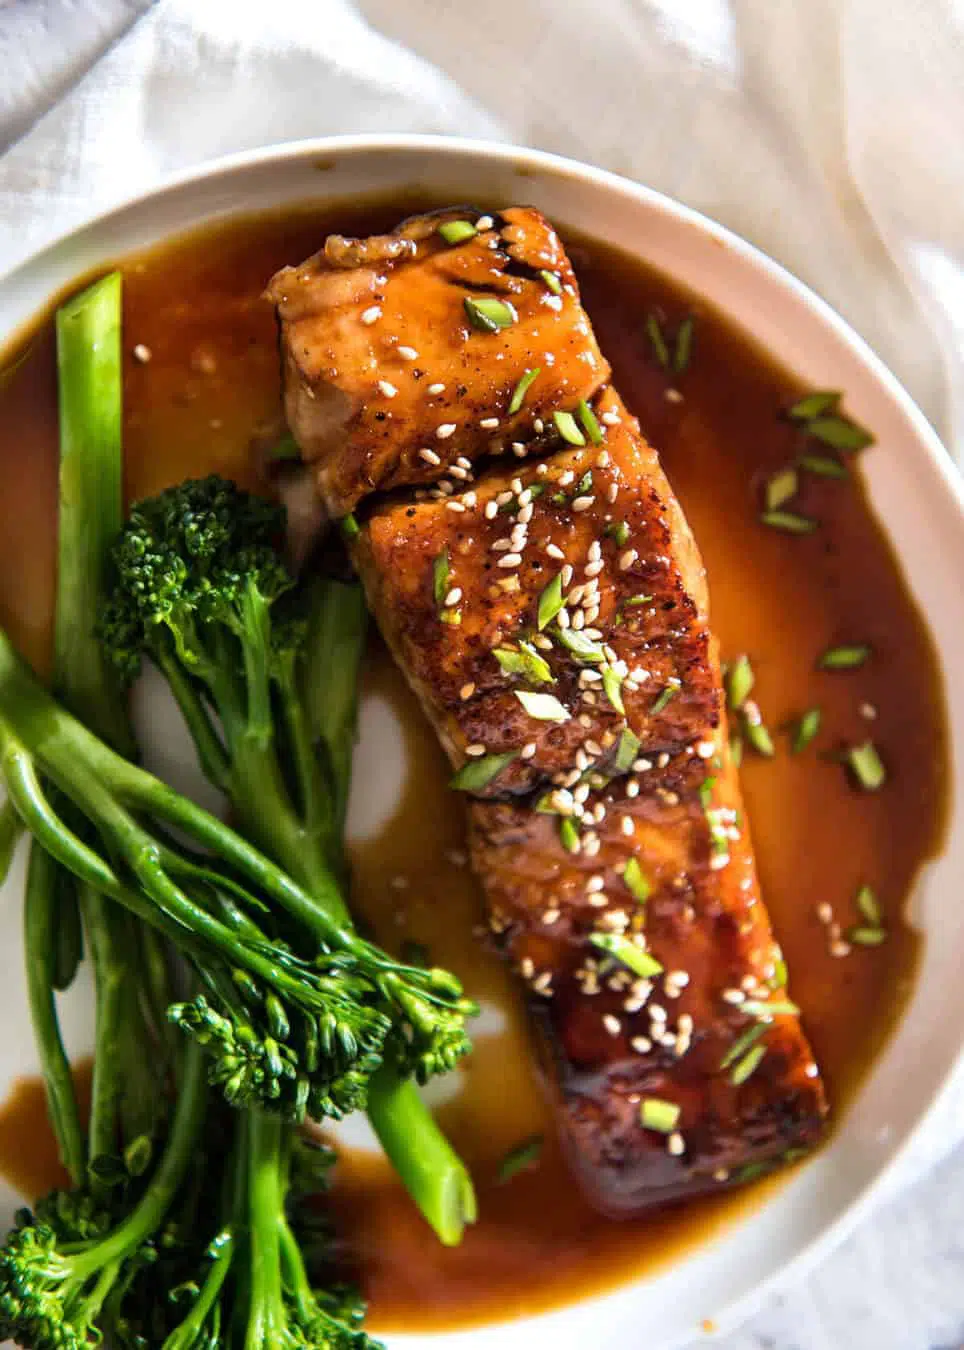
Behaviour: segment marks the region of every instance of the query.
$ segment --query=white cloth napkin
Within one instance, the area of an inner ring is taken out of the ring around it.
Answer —
[[[216,155],[283,140],[337,132],[426,131],[505,138],[580,157],[646,182],[724,222],[786,264],[847,316],[901,378],[960,459],[964,451],[964,2],[948,0],[476,0],[206,0],[0,0],[0,266],[1,272],[73,223],[175,170]],[[948,1168],[920,1200],[905,1196],[787,1301],[728,1344],[735,1350],[776,1345],[781,1350],[923,1350],[941,1337],[964,1341],[964,1298],[956,1281],[940,1281],[940,1262],[964,1217],[964,1188]],[[963,1090],[920,1143],[904,1177],[934,1162],[964,1130]],[[940,1196],[947,1220],[925,1219],[921,1206]]]

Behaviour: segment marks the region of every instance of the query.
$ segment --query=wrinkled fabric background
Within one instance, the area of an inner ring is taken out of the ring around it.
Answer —
[[[964,0],[476,0],[77,0],[0,0],[0,272],[86,216],[174,171],[207,158],[282,140],[342,132],[412,131],[495,137],[572,155],[638,179],[719,219],[789,267],[846,316],[906,384],[958,460],[964,460]],[[824,1265],[723,1343],[727,1350],[963,1350],[964,1328],[964,1099],[964,1088],[952,1094],[902,1172],[903,1187]]]

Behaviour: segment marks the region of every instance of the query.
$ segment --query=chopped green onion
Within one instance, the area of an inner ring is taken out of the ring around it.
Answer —
[[[623,547],[627,543],[629,536],[629,527],[626,521],[621,520],[613,522],[606,526],[605,533],[608,536],[613,538],[619,547]]]
[[[768,1001],[746,1000],[740,1007],[740,1011],[750,1016],[764,1019],[775,1016],[782,1015],[798,1016],[800,1011],[797,1005],[788,1000],[778,1001]]]
[[[294,437],[289,433],[271,447],[267,453],[269,460],[276,462],[287,462],[298,461],[301,457],[300,448]]]
[[[673,360],[673,372],[679,374],[685,372],[689,364],[691,355],[694,327],[694,318],[690,315],[683,319],[676,333],[675,346]]]
[[[579,833],[575,822],[569,817],[561,817],[559,825],[560,840],[567,852],[573,853],[577,851],[579,846]]]
[[[644,1098],[640,1104],[640,1120],[643,1127],[662,1134],[669,1134],[674,1131],[678,1122],[681,1112],[680,1106],[660,1098]]]
[[[726,690],[729,706],[734,710],[738,710],[742,707],[752,690],[755,682],[755,677],[748,655],[740,654],[729,666],[726,673],[725,682]]]
[[[838,460],[832,457],[813,454],[804,454],[799,456],[797,462],[799,466],[819,476],[831,478],[845,479],[850,476],[845,466]]]
[[[798,534],[807,534],[816,531],[818,523],[810,518],[791,512],[780,510],[770,510],[761,514],[760,518],[761,522],[770,527],[784,532]]]
[[[340,520],[340,527],[343,537],[349,540],[357,537],[360,533],[360,527],[354,513],[350,513]]]
[[[586,441],[572,414],[566,411],[556,410],[552,415],[555,426],[562,439],[571,445],[581,447],[586,445]]]
[[[504,1184],[521,1172],[528,1170],[536,1164],[540,1158],[543,1146],[543,1137],[539,1135],[534,1135],[520,1143],[507,1153],[500,1164],[498,1172],[498,1183]]]
[[[649,594],[643,594],[628,598],[623,602],[625,607],[636,607],[651,602],[654,597]]]
[[[818,391],[804,397],[788,409],[787,416],[796,421],[809,421],[827,411],[836,408],[842,396],[840,392],[834,391]]]
[[[563,607],[563,597],[562,576],[560,572],[547,585],[541,593],[538,601],[537,622],[540,631],[545,629]]]
[[[769,478],[765,486],[765,503],[768,512],[776,511],[788,501],[797,493],[799,485],[798,476],[796,470],[792,468],[784,468]]]
[[[771,735],[764,723],[760,722],[752,722],[744,715],[743,722],[743,733],[750,746],[759,754],[765,757],[774,757],[775,749]]]
[[[522,705],[527,714],[536,720],[556,722],[563,722],[569,719],[570,715],[566,708],[554,695],[523,690],[514,690],[515,696]]]
[[[650,312],[647,316],[646,323],[646,331],[652,346],[658,364],[665,370],[670,369],[670,354],[659,321],[654,312]]]
[[[875,926],[859,926],[850,929],[845,935],[847,941],[854,945],[867,946],[877,946],[885,942],[887,934],[883,928]]]
[[[720,1062],[720,1069],[725,1070],[743,1056],[769,1029],[766,1024],[757,1022],[749,1027],[736,1038]]]
[[[704,811],[710,806],[712,799],[712,794],[716,781],[716,776],[709,776],[703,780],[698,789],[698,793],[702,807]]]
[[[841,670],[858,668],[864,665],[872,653],[871,647],[866,644],[847,644],[827,649],[819,658],[818,667],[824,670]]]
[[[465,312],[470,322],[477,330],[488,333],[495,333],[514,324],[518,317],[513,307],[509,304],[493,297],[466,297],[463,303]]]
[[[495,754],[468,760],[449,782],[449,786],[453,789],[463,791],[478,791],[489,785],[517,756],[515,750],[501,754]]]
[[[650,709],[650,715],[655,716],[662,712],[675,695],[679,692],[680,684],[677,679],[668,683],[657,697]]]
[[[449,591],[450,561],[448,550],[447,547],[438,554],[433,563],[433,594],[436,607],[440,611],[444,605],[445,598]]]
[[[529,388],[541,372],[541,367],[526,370],[515,386],[507,410],[509,415],[515,415],[522,406]]]
[[[730,1081],[734,1086],[738,1086],[745,1082],[752,1076],[767,1053],[765,1045],[756,1045],[735,1064],[730,1074]]]
[[[860,887],[856,897],[856,904],[859,911],[867,923],[875,927],[880,927],[882,923],[881,909],[874,890],[870,886],[865,884]]]
[[[623,870],[623,879],[625,884],[635,900],[640,904],[645,904],[652,892],[651,884],[643,872],[637,858],[631,857]]]
[[[807,421],[805,432],[830,448],[851,452],[860,450],[872,444],[874,439],[872,435],[863,428],[837,415],[832,415]]]
[[[771,988],[777,989],[786,987],[788,976],[788,969],[785,959],[780,955],[774,963],[774,973],[770,983]]]
[[[438,233],[448,245],[455,245],[475,237],[478,233],[476,226],[467,220],[454,220],[446,222],[439,226]]]
[[[585,399],[581,399],[577,406],[577,416],[590,442],[597,445],[602,443],[604,438],[600,425],[592,408]]]
[[[734,766],[738,768],[741,766],[743,757],[743,740],[739,733],[733,733],[729,739],[729,752],[731,760]]]
[[[589,940],[593,945],[609,954],[641,978],[648,978],[661,973],[664,969],[662,965],[646,952],[624,937],[615,934],[594,932],[589,935]]]
[[[558,276],[553,272],[546,270],[540,270],[539,275],[551,292],[556,295],[562,294],[563,288],[562,284]]]
[[[606,665],[602,672],[602,682],[604,691],[611,706],[621,715],[625,715],[625,708],[621,691],[622,679],[613,667]]]
[[[586,494],[591,491],[593,484],[593,480],[592,469],[586,471],[573,492],[573,497],[578,497]]]
[[[554,682],[551,670],[547,662],[531,644],[520,640],[519,651],[507,648],[495,648],[494,654],[503,673],[520,676],[536,683],[550,683]]]
[[[439,615],[440,622],[453,626],[461,626],[462,620],[462,613],[452,608],[444,608]]]
[[[792,752],[796,754],[800,753],[808,747],[818,733],[821,723],[821,712],[819,708],[813,708],[806,711],[795,725],[791,744]]]
[[[583,662],[596,664],[605,662],[605,653],[601,645],[586,637],[580,630],[570,629],[560,629],[554,634],[555,638],[575,656]]]
[[[640,740],[627,726],[621,733],[614,758],[614,769],[617,774],[623,774],[628,773],[638,755],[640,747]]]
[[[886,769],[873,742],[869,741],[859,746],[849,748],[842,757],[864,790],[876,791],[886,782]]]

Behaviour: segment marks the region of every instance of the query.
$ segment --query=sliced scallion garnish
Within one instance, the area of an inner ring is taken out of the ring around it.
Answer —
[[[444,223],[438,227],[438,233],[448,245],[455,245],[475,237],[478,233],[476,226],[468,220],[452,220]]]
[[[586,440],[571,412],[560,410],[556,410],[551,414],[557,431],[564,441],[573,446],[582,447],[586,445]]]
[[[886,781],[886,769],[873,742],[868,741],[860,745],[849,748],[843,755],[844,762],[850,769],[860,786],[867,791],[877,791]]]
[[[590,442],[594,444],[601,444],[603,440],[603,432],[592,408],[585,399],[581,399],[577,406],[577,416]]]
[[[444,548],[436,557],[433,563],[433,595],[437,610],[441,610],[444,605],[445,599],[449,591],[450,561],[448,549]]]
[[[511,305],[496,298],[484,297],[465,297],[463,304],[465,312],[472,326],[481,332],[494,333],[510,326],[517,321],[517,313]]]
[[[669,350],[659,321],[655,313],[651,311],[646,317],[646,332],[651,344],[657,361],[661,368],[667,371],[670,367],[671,361]]]
[[[605,662],[605,653],[601,645],[585,636],[581,631],[570,628],[568,629],[558,629],[554,635],[556,640],[564,646],[575,656],[580,660],[587,663],[596,664]]]
[[[548,270],[540,270],[539,275],[551,292],[555,295],[561,295],[563,288],[562,284],[558,276],[554,273]]]
[[[735,1086],[739,1086],[748,1080],[756,1071],[766,1054],[766,1047],[762,1045],[756,1045],[735,1063],[730,1074],[730,1082]]]
[[[877,926],[857,926],[847,931],[845,935],[848,942],[855,945],[864,946],[877,946],[885,942],[887,935],[886,930]]]
[[[568,852],[573,853],[578,850],[579,842],[579,835],[577,826],[571,817],[561,817],[559,825],[559,832],[562,845]]]
[[[541,593],[538,601],[537,622],[540,631],[545,629],[548,624],[552,621],[563,607],[563,595],[562,576],[560,572],[548,583]]]
[[[808,420],[805,427],[806,434],[834,449],[850,452],[858,451],[872,444],[874,439],[872,435],[860,426],[837,415],[829,415]]]
[[[788,409],[787,415],[794,421],[809,421],[832,409],[836,408],[842,396],[840,392],[834,391],[817,391],[802,398]]]
[[[514,415],[520,410],[530,387],[541,372],[541,367],[527,369],[517,383],[513,391],[507,410],[509,415]]]
[[[341,533],[347,541],[356,537],[360,534],[360,527],[356,518],[352,512],[341,519],[340,524]]]
[[[520,641],[518,650],[507,648],[496,648],[493,653],[504,673],[521,677],[536,683],[554,683],[550,667],[540,653],[528,642]]]
[[[684,318],[680,324],[676,334],[673,358],[673,371],[677,374],[684,373],[689,365],[692,351],[694,327],[694,319],[691,315]]]
[[[764,496],[766,507],[768,512],[776,511],[796,495],[799,485],[798,475],[795,469],[791,467],[786,467],[773,475],[766,481]]]
[[[643,1127],[662,1134],[670,1134],[675,1130],[681,1113],[681,1107],[662,1098],[644,1098],[640,1104],[640,1120]]]
[[[856,904],[860,913],[869,925],[876,927],[882,927],[882,915],[880,906],[873,888],[865,884],[859,888],[856,898]]]
[[[627,727],[621,732],[613,762],[615,773],[620,774],[628,773],[637,757],[640,749],[640,739]]]
[[[821,722],[821,712],[819,708],[811,708],[803,714],[793,728],[791,747],[793,753],[800,753],[808,747],[818,733]]]
[[[626,938],[616,934],[594,932],[589,935],[590,943],[613,957],[641,978],[649,978],[662,972],[664,968],[658,961]]]
[[[841,645],[827,649],[823,652],[818,661],[818,667],[823,670],[844,670],[855,669],[863,666],[872,654],[872,648],[867,644],[854,643]]]
[[[563,722],[569,719],[570,715],[566,708],[554,695],[524,690],[514,690],[515,696],[529,716],[539,721]]]
[[[741,708],[751,692],[755,682],[755,678],[751,663],[746,654],[740,654],[728,667],[725,679],[725,687],[730,708],[737,711]]]
[[[602,682],[604,691],[609,702],[614,709],[622,715],[625,715],[625,708],[622,695],[622,679],[613,667],[606,665],[602,671]]]
[[[818,523],[812,519],[796,513],[779,510],[769,510],[762,513],[760,517],[761,522],[769,527],[783,532],[795,534],[807,534],[812,533],[818,528]]]
[[[775,755],[775,749],[770,732],[763,722],[752,721],[744,715],[743,722],[743,734],[746,740],[754,751],[762,756],[769,758]]]
[[[725,1070],[742,1057],[768,1030],[766,1024],[758,1022],[748,1028],[738,1036],[724,1056],[720,1063],[720,1069]]]
[[[653,716],[660,714],[679,691],[680,687],[680,681],[671,679],[656,698],[650,709],[650,715]]]
[[[631,857],[623,870],[623,880],[634,899],[640,904],[645,904],[652,892],[651,884],[643,872],[637,858]]]
[[[495,754],[468,760],[449,782],[450,788],[463,791],[478,791],[489,785],[517,756],[517,752],[512,751],[501,754]]]
[[[840,479],[845,479],[850,476],[845,466],[838,460],[829,456],[813,454],[804,454],[799,456],[797,462],[799,466],[819,476]]]
[[[535,1135],[523,1141],[508,1152],[501,1161],[498,1172],[498,1180],[500,1184],[504,1184],[520,1173],[533,1167],[539,1160],[543,1146],[543,1136]]]

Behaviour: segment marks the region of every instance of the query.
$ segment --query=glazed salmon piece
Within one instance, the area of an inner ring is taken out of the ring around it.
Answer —
[[[272,279],[266,293],[277,308],[281,329],[287,421],[306,461],[316,466],[318,491],[330,514],[341,518],[371,491],[430,482],[451,465],[464,476],[477,459],[531,431],[532,421],[590,398],[610,375],[582,306],[571,266],[556,233],[539,213],[526,207],[484,217],[477,212],[443,212],[406,221],[391,235],[363,241],[331,237],[319,253],[299,266],[285,268]],[[515,389],[534,370],[523,406],[510,413]],[[450,244],[439,230],[457,223],[469,230],[468,237]]]
[[[593,1205],[616,1216],[741,1181],[815,1144],[827,1110],[822,1082],[786,987],[783,961],[762,905],[736,775],[721,735],[710,760],[684,755],[640,761],[640,770],[588,794],[576,853],[568,849],[558,826],[564,820],[509,802],[473,802],[470,808],[471,861],[485,888],[490,929],[523,982],[542,1046],[544,1067],[571,1165]]]
[[[484,228],[452,247],[426,217],[370,246],[374,256],[415,230],[419,238],[381,269],[362,260],[368,244],[346,244],[354,272],[369,270],[370,288],[341,307],[310,296],[315,281],[326,288],[339,261],[311,262],[300,293],[279,273],[288,414],[331,511],[362,505],[344,527],[374,615],[456,768],[455,786],[468,793],[472,858],[486,895],[489,927],[526,987],[572,1166],[592,1203],[617,1215],[739,1181],[813,1144],[828,1110],[820,1075],[786,987],[783,963],[763,905],[735,769],[727,747],[719,651],[709,626],[704,570],[696,545],[657,457],[607,378],[559,241],[535,212],[509,210]],[[386,350],[444,351],[463,373],[444,415],[454,429],[428,447],[435,395],[393,382],[391,417],[373,414],[370,385],[381,356],[359,333],[359,304],[383,296],[376,328],[405,281],[410,299],[391,308]],[[462,300],[486,278],[475,266],[489,266],[488,282],[517,280],[511,326],[490,333],[465,327]],[[523,277],[499,257],[534,245]],[[320,433],[308,402],[342,410]],[[310,352],[324,349],[330,376],[306,375]],[[373,488],[410,489],[361,501]],[[415,304],[416,278],[424,280],[425,305]],[[561,296],[540,272],[561,278]],[[540,284],[563,305],[545,305]],[[545,329],[544,306],[559,326]]]
[[[573,447],[547,436],[529,450],[549,455],[537,461],[501,463],[475,480],[467,496],[389,501],[375,508],[354,544],[354,556],[383,632],[457,767],[470,759],[512,757],[480,791],[484,795],[530,792],[553,784],[568,787],[573,773],[595,766],[610,770],[626,727],[645,746],[671,750],[713,733],[722,715],[720,682],[707,624],[705,577],[693,539],[654,453],[616,393],[608,388],[596,402],[597,423],[606,443]],[[533,717],[531,693],[542,703]]]

